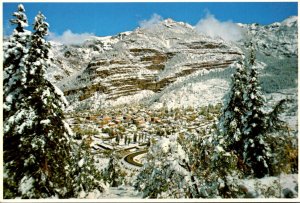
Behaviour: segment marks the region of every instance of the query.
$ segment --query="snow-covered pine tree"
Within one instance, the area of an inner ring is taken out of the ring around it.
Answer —
[[[147,161],[141,170],[137,177],[135,184],[135,188],[143,193],[143,198],[189,198],[194,197],[193,195],[198,193],[198,191],[195,191],[195,187],[191,177],[191,172],[187,169],[188,157],[182,147],[177,141],[177,135],[171,135],[170,138],[163,138],[156,143],[152,144],[147,155]]]
[[[225,145],[226,151],[231,151],[231,150],[235,151],[239,154],[241,154],[243,150],[242,145],[242,133],[243,119],[248,107],[244,100],[244,95],[246,90],[247,82],[247,72],[244,60],[243,62],[239,61],[237,64],[237,69],[235,74],[233,74],[232,79],[231,86],[229,91],[225,97],[225,102],[223,107],[221,116],[220,116],[218,124],[219,136],[218,140],[226,140]]]
[[[249,44],[250,52],[249,61],[249,65],[252,66],[254,65],[256,59],[256,55],[253,43],[251,40]]]
[[[271,166],[271,150],[267,141],[270,132],[272,131],[272,126],[282,127],[283,123],[279,119],[279,110],[282,110],[283,101],[278,103],[270,113],[264,112],[265,104],[265,100],[258,82],[258,73],[255,64],[255,51],[252,41],[250,44],[250,56],[242,63],[243,76],[241,80],[239,67],[236,74],[233,77],[232,85],[225,103],[223,113],[220,118],[218,128],[219,134],[215,142],[217,143],[226,143],[221,145],[226,152],[234,151],[238,158],[241,168],[246,175],[251,175],[260,178],[271,174],[270,170]]]
[[[4,144],[3,148],[4,154],[4,198],[10,198],[15,197],[18,192],[18,184],[15,180],[19,175],[14,172],[15,165],[18,164],[15,160],[20,155],[14,151],[17,149],[20,142],[20,138],[11,132],[15,130],[17,124],[15,116],[17,111],[22,105],[24,97],[26,78],[26,69],[22,59],[28,51],[28,43],[30,39],[31,32],[25,29],[28,25],[25,10],[22,4],[18,4],[18,11],[13,13],[14,19],[10,20],[11,24],[16,26],[8,41],[3,44],[3,66],[4,70],[3,87],[3,129],[4,133],[3,138]],[[12,166],[11,171],[8,165]]]
[[[245,162],[251,169],[254,176],[259,178],[263,177],[269,173],[270,161],[270,149],[266,141],[266,134],[268,130],[267,121],[268,123],[268,115],[262,110],[265,104],[265,100],[258,82],[258,75],[257,70],[254,64],[255,56],[253,46],[251,46],[250,55],[250,59],[248,64],[250,73],[249,74],[248,84],[246,90],[247,90],[244,96],[244,99],[247,104],[248,109],[244,117],[245,122],[243,126],[242,134],[244,135],[243,142],[244,150],[243,154],[243,158]]]
[[[268,127],[270,135],[267,141],[270,145],[272,155],[271,159],[272,163],[272,167],[270,169],[270,175],[277,175],[283,173],[298,173],[298,138],[297,140],[298,135],[297,131],[293,131],[288,125],[287,123],[280,119],[280,115],[287,107],[287,103],[292,101],[289,99],[281,99],[268,114]]]
[[[269,129],[270,132],[279,132],[287,129],[287,123],[280,119],[280,115],[284,110],[286,106],[287,103],[291,101],[288,99],[282,99],[275,105],[271,112],[268,113],[268,121],[267,125]]]
[[[45,17],[40,12],[35,18],[34,29],[28,54],[22,58],[19,64],[22,64],[27,71],[20,80],[24,81],[24,85],[19,88],[24,92],[24,98],[14,114],[9,117],[5,122],[4,147],[4,182],[5,198],[21,197],[22,198],[45,198],[55,196],[61,198],[65,198],[73,196],[72,160],[70,140],[71,131],[67,124],[63,121],[64,117],[63,109],[66,105],[66,101],[61,91],[50,83],[44,76],[45,71],[49,65],[48,54],[50,45],[44,38],[48,31],[48,24],[44,21]],[[18,91],[15,95],[19,95]]]
[[[115,153],[113,153],[110,155],[110,159],[107,167],[103,170],[104,181],[108,182],[112,187],[116,187],[120,185],[121,185],[124,180],[125,173],[120,165],[119,161]]]
[[[30,40],[31,32],[25,29],[28,25],[27,19],[24,7],[21,3],[18,7],[18,11],[13,13],[13,16],[16,18],[10,20],[11,24],[16,26],[13,32],[8,41],[3,44],[4,57],[3,58],[4,77],[3,80],[3,102],[4,124],[5,122],[4,128],[9,127],[7,122],[10,117],[16,112],[22,102],[26,79],[25,81],[27,71],[23,63],[22,59],[28,51],[28,44]]]
[[[105,187],[106,187],[103,181],[102,180],[102,175],[100,170],[96,168],[95,163],[95,161],[92,155],[89,147],[86,141],[82,141],[79,145],[74,145],[73,149],[75,149],[75,163],[73,173],[74,181],[74,185],[75,197],[83,198],[87,196],[90,192],[94,192],[94,190],[96,190],[100,192],[103,192]]]

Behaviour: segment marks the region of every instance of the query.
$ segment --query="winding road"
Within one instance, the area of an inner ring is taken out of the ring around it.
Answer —
[[[126,156],[124,158],[125,161],[130,164],[138,167],[142,167],[144,165],[140,163],[139,163],[134,160],[134,157],[139,156],[137,155],[143,154],[148,152],[148,150],[141,150],[143,151],[139,151],[129,154]]]

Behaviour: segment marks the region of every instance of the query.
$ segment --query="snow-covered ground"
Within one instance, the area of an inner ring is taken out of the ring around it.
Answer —
[[[142,194],[135,190],[134,189],[133,187],[129,186],[121,186],[117,187],[110,187],[103,195],[99,196],[98,195],[98,199],[142,199]]]
[[[244,189],[246,191],[248,199],[249,198],[270,198],[270,196],[278,198],[298,198],[298,174],[282,174],[278,177],[266,177],[261,179],[257,179],[241,180],[240,183],[240,187]]]
[[[204,82],[190,83],[178,89],[168,92],[160,97],[159,102],[153,103],[152,107],[158,109],[156,108],[161,108],[165,106],[169,108],[181,108],[205,106],[210,105],[208,104],[214,105],[221,102],[224,95],[226,91],[229,86],[228,82],[226,80],[218,79],[211,79]]]
[[[129,186],[120,186],[118,187],[108,187],[107,190],[103,193],[94,192],[90,193],[89,194],[85,199],[106,199],[107,201],[111,201],[113,199],[120,199],[124,200],[136,199],[142,199],[142,194],[135,190],[134,189],[133,187]],[[101,200],[101,201],[105,201],[106,200]]]

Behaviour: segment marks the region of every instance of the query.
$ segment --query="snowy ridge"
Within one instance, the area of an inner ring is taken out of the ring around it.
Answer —
[[[290,17],[281,22],[281,25],[290,27],[295,26],[297,26],[298,20],[298,16],[290,16]]]
[[[248,30],[255,40],[257,45],[257,49],[266,55],[270,56],[270,55],[274,56],[275,55],[280,57],[284,57],[297,56],[298,54],[298,16],[292,16],[279,23],[280,22],[276,22],[269,25],[265,25],[265,26],[257,24],[244,25],[240,25]]]
[[[83,103],[87,104],[90,103],[90,99],[95,100],[95,95],[102,95],[101,98],[105,99],[103,102],[108,105],[113,103],[118,104],[117,100],[135,95],[142,95],[146,92],[145,96],[154,94],[161,91],[174,82],[196,72],[211,69],[226,68],[242,57],[241,49],[235,45],[218,38],[214,39],[196,32],[193,27],[185,23],[178,22],[168,19],[150,27],[142,28],[138,28],[132,32],[130,32],[119,41],[111,46],[111,49],[98,53],[82,71],[77,77],[70,77],[69,80],[65,80],[59,84],[72,103]],[[137,99],[141,96],[133,96]]]
[[[112,45],[123,39],[123,38],[132,32],[124,32],[120,33],[116,36],[112,36],[100,37],[92,36],[81,45],[65,45],[61,43],[54,41],[50,41],[51,45],[50,57],[53,58],[54,66],[50,68],[47,72],[47,78],[52,81],[58,82],[67,77],[72,76],[76,74],[86,67],[91,60],[92,59],[97,56],[102,52],[112,49]]]
[[[151,26],[138,28],[132,31],[124,32],[116,36],[94,37],[79,46],[70,45],[66,46],[52,42],[52,55],[56,65],[49,70],[47,74],[48,78],[56,83],[63,91],[72,105],[71,109],[84,107],[97,109],[101,106],[119,105],[134,102],[153,101],[155,97],[159,100],[153,106],[161,106],[168,101],[173,101],[181,95],[180,90],[185,96],[170,106],[187,106],[205,104],[212,102],[209,98],[210,92],[216,92],[218,102],[225,90],[219,88],[206,91],[211,88],[210,82],[214,80],[206,80],[205,84],[189,82],[188,75],[196,75],[203,78],[201,71],[207,71],[208,76],[213,69],[220,70],[218,75],[213,73],[215,82],[219,81],[224,88],[228,85],[230,74],[222,75],[222,69],[229,67],[242,57],[244,49],[244,44],[248,37],[236,43],[225,41],[219,38],[213,38],[196,32],[194,27],[184,22],[177,22],[171,19],[167,19]],[[257,52],[267,57],[276,56],[281,59],[288,57],[294,57],[298,55],[297,38],[298,34],[297,30],[298,16],[293,16],[283,21],[264,26],[257,24],[237,24],[250,32],[257,47]],[[175,90],[171,88],[171,84],[180,84],[182,80],[187,81],[183,84],[191,83],[189,86]],[[205,95],[203,97],[190,97],[194,95]],[[163,96],[160,92],[167,93]],[[257,64],[262,63],[258,59]]]

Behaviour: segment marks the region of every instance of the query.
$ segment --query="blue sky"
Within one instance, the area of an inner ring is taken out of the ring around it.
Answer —
[[[220,21],[228,21],[246,23],[251,23],[256,22],[262,24],[269,24],[277,21],[281,21],[290,16],[297,15],[298,8],[296,2],[288,2],[284,3],[274,2],[262,2],[238,3],[234,2],[216,3],[213,2],[209,3],[181,3],[177,2],[159,3],[97,3],[22,3],[25,7],[27,16],[31,25],[35,15],[40,11],[47,17],[47,21],[50,25],[50,32],[60,35],[69,29],[74,33],[92,33],[98,36],[114,35],[120,32],[132,30],[139,26],[139,22],[149,19],[155,13],[159,15],[164,19],[171,18],[177,21],[182,21],[194,25],[201,19],[205,17],[207,11]],[[17,3],[3,3],[3,29],[5,35],[9,35],[13,28],[9,22],[11,15],[17,8]]]

